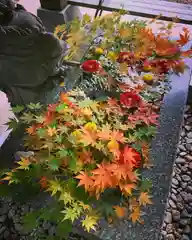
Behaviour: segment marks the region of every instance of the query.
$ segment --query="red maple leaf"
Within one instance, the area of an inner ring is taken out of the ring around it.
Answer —
[[[40,185],[42,190],[47,188],[48,184],[48,181],[47,177],[43,176],[43,178],[42,176],[39,182]]]
[[[140,166],[141,162],[141,155],[134,149],[127,145],[126,145],[123,150],[122,150],[120,155],[119,162],[121,164],[127,164],[129,165],[131,169],[135,167],[136,168],[138,168]]]

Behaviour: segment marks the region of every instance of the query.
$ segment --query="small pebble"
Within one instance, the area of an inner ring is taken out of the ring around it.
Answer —
[[[173,200],[171,200],[170,198],[169,203],[172,208],[176,208],[176,205]]]
[[[173,219],[175,222],[176,222],[180,220],[180,212],[178,210],[174,210],[172,211]]]
[[[182,175],[182,179],[184,182],[188,182],[192,179],[187,175]]]
[[[183,158],[178,157],[178,159],[177,157],[175,163],[178,164],[185,164],[186,160]]]
[[[172,181],[173,184],[177,186],[179,183],[177,179],[173,178]]]
[[[167,223],[171,223],[172,221],[172,216],[170,212],[166,212],[164,221]]]

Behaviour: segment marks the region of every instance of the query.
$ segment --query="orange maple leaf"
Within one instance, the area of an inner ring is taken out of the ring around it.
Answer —
[[[141,212],[140,207],[135,207],[133,210],[133,211],[130,215],[129,217],[132,221],[134,223],[138,222],[142,224],[143,224],[143,220],[141,218]]]
[[[89,164],[94,163],[93,156],[92,158],[92,153],[91,152],[87,150],[83,150],[83,151],[78,153],[79,160],[83,163],[85,164]]]
[[[146,206],[148,204],[152,204],[152,202],[150,198],[150,197],[147,192],[141,192],[139,199],[139,202],[141,206]]]
[[[126,139],[124,136],[123,132],[122,132],[116,130],[112,131],[111,136],[111,138],[110,136],[111,140],[113,140],[121,143],[125,143]]]
[[[82,142],[84,146],[88,146],[90,145],[94,146],[96,142],[97,136],[95,132],[91,131],[88,130],[84,128],[83,130],[82,128],[82,132],[83,134],[81,136],[81,144]]]
[[[144,162],[143,167],[145,168],[149,168],[153,165],[150,163],[149,154],[150,148],[148,144],[144,142],[143,142],[141,146],[142,155],[144,159]]]
[[[82,186],[84,187],[86,191],[91,191],[92,187],[94,182],[92,176],[90,176],[86,173],[82,171],[81,170],[80,174],[75,177],[75,178],[80,180],[78,186]]]
[[[114,185],[113,182],[112,176],[109,166],[110,168],[110,164],[107,164],[103,163],[96,166],[98,167],[98,168],[92,171],[93,176],[92,178],[94,181],[93,185],[96,191],[96,193],[100,193],[104,191],[104,189],[109,188],[107,187],[112,187]]]
[[[118,184],[122,179],[123,181],[127,180],[131,182],[135,182],[137,179],[137,177],[132,170],[128,164],[117,164],[113,163],[115,164],[110,164],[109,168],[111,171],[113,175],[113,177],[114,181],[113,179],[114,183],[116,178],[116,184]]]
[[[48,136],[52,137],[52,136],[56,135],[57,131],[57,129],[55,128],[48,127],[47,132]]]
[[[104,126],[99,132],[98,130],[97,136],[102,140],[110,140],[111,135],[111,131],[109,127],[108,126]]]
[[[134,189],[136,189],[136,185],[131,183],[132,184],[120,184],[120,188],[122,192],[123,191],[126,195],[132,195],[133,188]]]
[[[27,133],[30,135],[34,135],[36,131],[36,127],[34,126],[30,126],[30,127],[26,129]]]
[[[184,46],[186,44],[190,41],[190,33],[188,29],[187,28],[183,28],[183,34],[180,33],[180,38],[181,39],[177,40],[177,42],[180,46]]]
[[[117,216],[117,217],[122,218],[124,218],[127,214],[127,209],[125,207],[115,206],[114,205],[115,212]]]

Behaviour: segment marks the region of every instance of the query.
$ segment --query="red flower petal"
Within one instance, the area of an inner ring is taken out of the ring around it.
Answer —
[[[99,65],[98,61],[94,60],[88,60],[84,62],[83,62],[81,66],[81,67],[83,70],[83,71],[91,73],[95,73],[95,72],[99,71],[100,67],[100,63]]]

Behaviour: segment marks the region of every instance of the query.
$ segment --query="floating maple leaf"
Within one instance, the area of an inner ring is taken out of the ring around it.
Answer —
[[[150,197],[147,192],[141,192],[139,199],[139,202],[141,206],[146,206],[148,204],[152,204],[152,202],[150,198]]]
[[[122,218],[124,218],[127,214],[127,209],[125,207],[115,206],[114,205],[115,212],[117,216],[117,217]]]
[[[131,216],[129,216],[133,223],[134,223],[138,222],[142,224],[143,222],[142,218],[141,220],[141,214],[142,216],[141,212],[140,207],[135,207],[137,208],[134,208],[132,213],[129,215]]]

